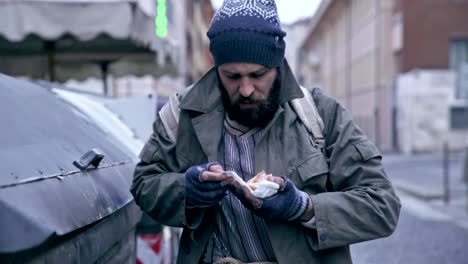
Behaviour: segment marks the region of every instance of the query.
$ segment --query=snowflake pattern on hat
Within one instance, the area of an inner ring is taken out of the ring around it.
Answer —
[[[278,26],[280,25],[280,21],[277,12],[277,8],[274,0],[225,0],[222,5],[213,18],[212,22],[218,21],[227,18],[234,16],[246,16],[262,18]]]
[[[281,28],[276,5],[274,0],[224,0],[222,6],[218,9],[213,18],[207,33],[210,43],[210,51],[213,56],[216,65],[220,65],[231,62],[246,62],[259,64],[271,68],[278,67],[283,63],[285,50],[285,42],[283,38],[287,35]]]

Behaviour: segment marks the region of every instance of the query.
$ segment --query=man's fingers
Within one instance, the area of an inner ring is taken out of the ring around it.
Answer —
[[[263,202],[262,200],[254,196],[249,189],[249,187],[243,186],[241,186],[242,190],[243,193],[245,198],[249,201],[254,208],[259,208],[262,206]]]
[[[202,175],[200,176],[200,180],[203,182],[207,181],[208,182],[218,182],[222,181],[227,180],[228,177],[222,174],[223,173],[208,171],[203,171]],[[215,165],[211,167],[218,166],[216,165]]]
[[[232,184],[232,186],[233,184],[235,188],[241,190],[242,189],[242,185],[237,181],[233,181]],[[230,178],[232,178],[231,176]]]
[[[272,176],[271,175],[267,177],[267,180],[278,184],[280,187],[281,190],[284,187],[285,183],[284,179],[280,177]]]
[[[208,169],[208,171],[219,173],[223,172],[224,171],[222,166],[219,164],[215,164],[211,165]]]
[[[228,185],[234,182],[235,179],[232,177],[225,177],[227,178],[220,183],[224,186],[227,185]]]

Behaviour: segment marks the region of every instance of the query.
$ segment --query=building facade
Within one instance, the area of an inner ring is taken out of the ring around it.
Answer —
[[[323,0],[318,10],[312,19],[308,34],[301,48],[300,53],[299,79],[304,85],[321,87],[328,94],[336,98],[347,108],[351,110],[357,123],[376,144],[382,149],[388,149],[392,147],[391,126],[391,112],[390,97],[395,71],[391,43],[393,0],[345,0],[339,1]]]
[[[332,96],[337,98],[344,106],[351,110],[358,124],[381,149],[404,149],[408,152],[422,152],[438,150],[445,140],[454,148],[462,139],[463,131],[451,131],[452,108],[456,107],[460,113],[460,107],[466,110],[468,95],[468,77],[462,74],[462,69],[468,69],[468,1],[450,0],[407,1],[401,0],[323,0],[316,14],[312,19],[307,37],[301,47],[300,64],[299,69],[301,82],[308,86],[319,86]]]
[[[214,12],[213,6],[210,0],[191,0],[187,5],[186,41],[186,60],[187,70],[185,80],[186,86],[196,81],[208,70],[213,66],[213,59],[209,50],[209,40],[206,34],[210,25]]]
[[[395,78],[397,86],[395,100],[396,109],[395,124],[397,131],[395,141],[399,149],[406,153],[417,152],[440,151],[445,143],[452,149],[460,149],[464,144],[468,147],[468,133],[465,129],[468,125],[468,1],[456,0],[438,0],[410,1],[396,0],[394,5],[393,24],[393,49],[395,60],[395,67],[398,74]]]
[[[310,21],[310,17],[305,19],[299,20],[291,24],[283,24],[282,27],[287,34],[285,38],[286,45],[285,56],[293,72],[297,75],[299,74],[298,68],[300,55],[299,51],[299,47],[301,46],[303,42],[309,27]]]

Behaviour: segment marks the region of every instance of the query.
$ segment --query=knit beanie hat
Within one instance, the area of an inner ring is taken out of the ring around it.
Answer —
[[[276,5],[274,0],[224,0],[221,7],[215,14],[213,18],[209,29],[207,35],[210,40],[210,50],[214,58],[216,66],[232,62],[246,62],[259,64],[271,68],[277,67],[281,65],[283,61],[285,49],[285,45],[284,38],[286,34],[281,28]]]

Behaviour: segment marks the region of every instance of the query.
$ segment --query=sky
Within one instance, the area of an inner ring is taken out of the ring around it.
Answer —
[[[276,2],[281,23],[288,24],[292,23],[302,18],[308,17],[312,16],[314,12],[315,12],[319,5],[321,0],[276,0]],[[213,5],[215,9],[219,8],[222,4],[223,0],[211,0]]]

